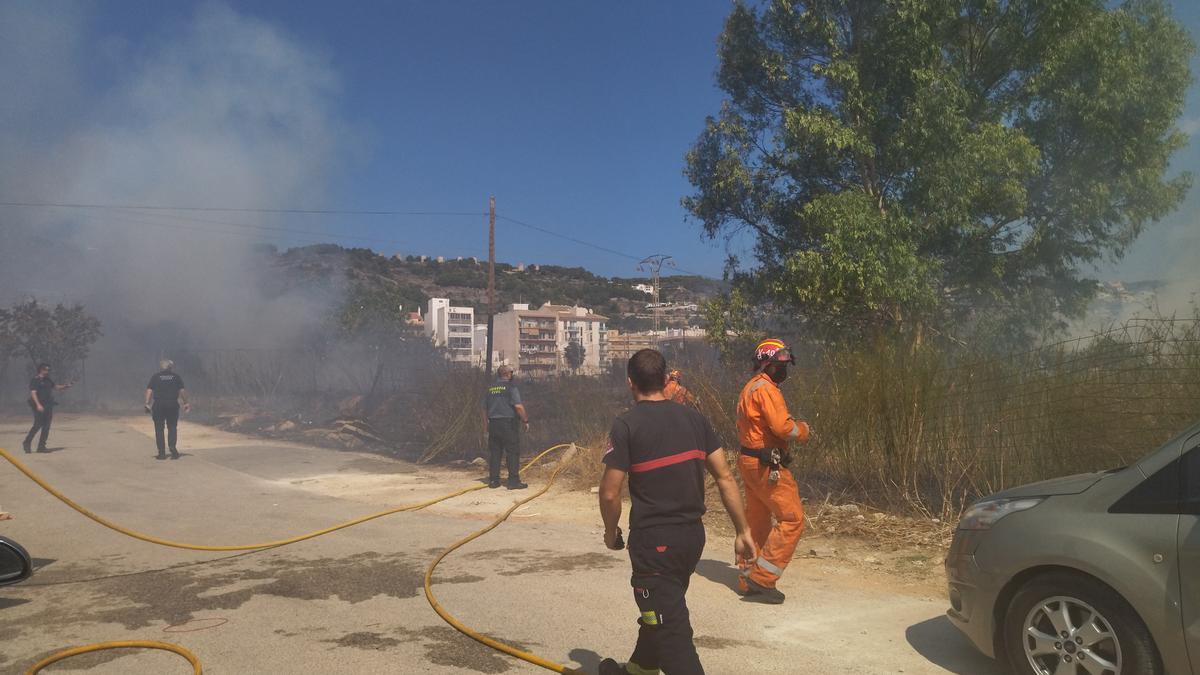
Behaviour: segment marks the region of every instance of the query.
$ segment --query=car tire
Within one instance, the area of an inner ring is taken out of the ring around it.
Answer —
[[[1080,675],[1097,672],[1095,657],[1105,658],[1115,665],[1119,657],[1120,670],[1104,671],[1116,675],[1163,675],[1164,670],[1152,637],[1137,613],[1118,593],[1095,579],[1081,575],[1066,573],[1055,573],[1037,577],[1023,586],[1014,596],[1003,618],[1004,652],[1013,673],[1023,675],[1043,675],[1057,671],[1045,666],[1061,659],[1072,659]],[[1080,631],[1076,640],[1069,638],[1041,648],[1059,651],[1032,657],[1041,643],[1027,628],[1047,634],[1053,630],[1052,621],[1064,621],[1057,613],[1066,606],[1071,624]],[[1073,646],[1066,644],[1102,635],[1107,637],[1091,645],[1082,644]],[[1091,654],[1091,671],[1080,663],[1081,655],[1085,662]],[[1034,660],[1038,660],[1041,670],[1035,667]],[[1095,615],[1089,617],[1088,611],[1094,611]],[[1062,644],[1061,650],[1053,645]],[[1086,629],[1079,625],[1089,624]]]

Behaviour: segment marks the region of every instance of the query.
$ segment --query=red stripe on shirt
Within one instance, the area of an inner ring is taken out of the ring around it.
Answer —
[[[630,472],[635,473],[648,471],[692,460],[705,460],[707,456],[705,452],[697,449],[683,452],[656,459],[638,463],[631,465]]]

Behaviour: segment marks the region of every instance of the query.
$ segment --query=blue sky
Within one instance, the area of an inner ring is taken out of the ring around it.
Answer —
[[[489,195],[496,195],[499,214],[638,256],[662,252],[674,255],[683,269],[719,276],[725,255],[723,243],[701,242],[697,226],[684,223],[679,201],[689,188],[682,175],[683,155],[702,127],[704,116],[719,109],[721,97],[714,84],[716,42],[728,2],[623,3],[491,2],[419,3],[326,3],[266,2],[233,4],[236,12],[265,20],[327,60],[339,79],[338,110],[349,131],[344,165],[331,179],[331,190],[317,207],[484,213]],[[479,216],[348,217],[299,219],[309,226],[398,241],[367,243],[382,250],[447,256],[486,255],[486,220]],[[503,261],[582,265],[604,274],[633,276],[637,262],[569,242],[499,220],[497,255]],[[141,43],[151,44],[189,20],[195,10],[184,3],[106,3],[106,11],[95,15],[97,35],[121,36],[134,59]]]
[[[679,199],[691,190],[682,175],[683,155],[723,97],[714,83],[716,40],[730,5],[726,1],[629,3],[535,2],[378,2],[328,3],[265,1],[231,4],[232,13],[286,42],[310,59],[318,81],[295,85],[315,90],[321,112],[286,139],[321,150],[315,159],[302,153],[265,166],[267,171],[289,173],[289,164],[320,163],[320,180],[297,179],[255,206],[275,207],[484,213],[489,195],[496,195],[499,214],[637,256],[668,252],[686,270],[719,277],[726,252],[725,243],[702,240],[697,224],[686,221]],[[109,88],[138,90],[127,82],[129,70],[143,72],[138,82],[155,81],[161,62],[176,63],[171,47],[212,4],[144,1],[72,4],[62,19],[79,23],[76,84],[86,92],[60,114],[77,116],[111,97]],[[305,238],[269,230],[281,227],[347,235],[341,243],[368,245],[383,252],[455,256],[486,255],[485,219],[480,215],[329,216],[293,215],[255,220],[258,236],[287,243],[308,243]],[[1200,203],[1194,190],[1184,207],[1137,242],[1124,263],[1102,274],[1133,279],[1152,277],[1192,261],[1200,247],[1195,214]],[[498,222],[497,258],[504,261],[580,265],[607,275],[634,275],[635,261],[542,234],[503,219]],[[237,189],[208,193],[201,187],[169,196],[176,203],[240,207]],[[1200,34],[1200,3],[1176,1],[1175,13],[1194,34]],[[1200,95],[1193,89],[1181,128],[1200,134]],[[1177,158],[1178,169],[1200,170],[1200,146],[1193,142]],[[227,219],[195,218],[189,227],[234,227]],[[173,76],[186,78],[195,65],[186,59]],[[125,200],[167,199],[131,191]],[[82,190],[90,199],[104,200],[103,189]],[[203,39],[221,41],[221,22]],[[745,254],[745,241],[733,243],[733,252]],[[119,119],[121,106],[112,106],[106,114]],[[54,201],[53,192],[34,197]]]

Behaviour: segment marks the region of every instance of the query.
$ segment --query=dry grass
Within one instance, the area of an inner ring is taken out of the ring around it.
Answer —
[[[791,411],[811,421],[817,439],[799,449],[792,468],[808,502],[811,527],[935,541],[971,500],[1007,487],[1056,476],[1117,467],[1136,460],[1194,422],[1200,409],[1200,324],[1196,320],[1135,321],[1088,338],[1064,342],[1024,353],[1000,356],[962,352],[949,355],[929,350],[899,350],[886,346],[827,354],[795,372],[783,386]],[[279,363],[302,370],[303,362],[262,358],[245,363],[223,354],[206,371],[216,390],[247,399],[244,407],[272,409],[303,424],[322,424],[347,396],[376,401],[360,412],[389,443],[385,450],[406,458],[444,462],[486,455],[478,402],[487,383],[479,371],[433,363],[414,370],[399,365],[371,383],[371,392],[350,388],[318,393],[304,388],[301,373],[278,377]],[[564,482],[583,488],[597,484],[611,420],[631,404],[623,378],[568,377],[519,383],[534,425],[523,441],[526,455],[564,440],[582,446],[564,472]],[[686,382],[728,448],[736,448],[735,407],[739,390],[751,373],[741,365],[731,367],[709,358],[683,362]],[[894,528],[876,512],[907,516],[907,534],[888,535]],[[846,518],[831,505],[859,504],[864,518]]]
[[[1001,489],[1051,477],[1117,467],[1133,462],[1196,421],[1200,407],[1200,325],[1194,320],[1137,321],[1086,339],[1073,340],[1021,354],[993,358],[961,353],[950,357],[933,352],[903,352],[885,347],[828,355],[816,366],[799,371],[783,385],[792,412],[809,420],[817,434],[816,440],[801,448],[793,465],[802,493],[815,500],[858,504],[930,520],[953,521],[970,501]],[[735,401],[742,382],[717,369],[700,367],[689,370],[689,383],[700,396],[703,409],[730,446],[736,446]]]

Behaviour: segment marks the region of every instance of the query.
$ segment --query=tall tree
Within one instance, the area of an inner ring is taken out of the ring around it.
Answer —
[[[586,348],[577,340],[571,340],[564,349],[564,357],[568,366],[574,373],[584,364],[586,353]]]
[[[759,9],[736,3],[719,40],[719,84],[729,97],[686,156],[686,174],[696,191],[682,202],[710,238],[748,231],[756,240],[757,269],[734,273],[743,298],[841,335],[906,334],[919,341],[931,329],[946,332],[977,330],[1021,339],[1081,312],[1097,286],[1086,273],[1105,256],[1116,260],[1145,228],[1177,207],[1190,185],[1190,175],[1167,177],[1170,157],[1186,140],[1175,128],[1191,78],[1188,63],[1194,43],[1159,0],[1131,0],[1113,8],[1107,0],[776,0]],[[709,318],[727,316],[730,307],[717,303]]]

